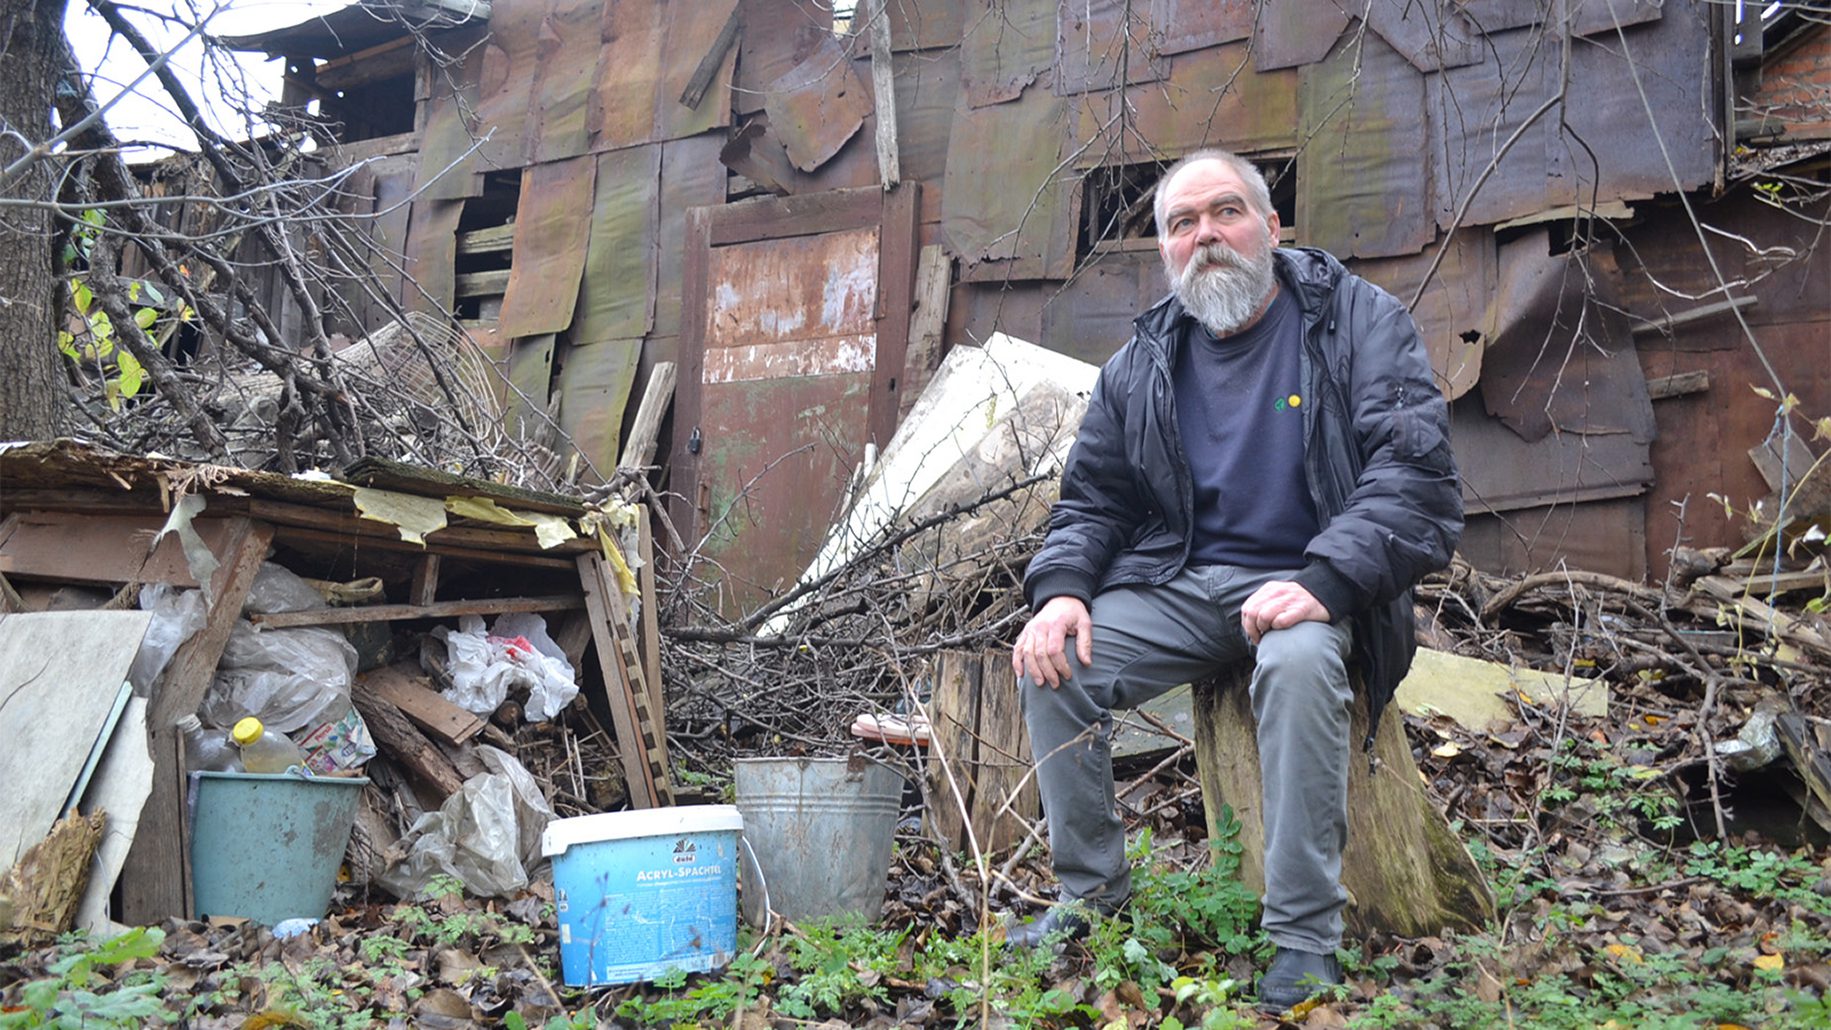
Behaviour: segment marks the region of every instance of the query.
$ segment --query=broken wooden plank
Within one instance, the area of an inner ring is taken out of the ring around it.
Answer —
[[[894,69],[890,26],[886,0],[871,0],[869,18],[872,47],[871,62],[874,92],[875,144],[881,184],[888,190],[901,181],[894,85]]]
[[[983,854],[996,854],[1024,841],[1041,807],[1031,767],[1030,747],[1008,652],[1002,650],[985,652],[944,651],[938,659],[935,690],[930,703],[929,815],[936,832],[955,850],[968,850],[974,841]]]
[[[729,17],[705,55],[704,54],[678,100],[681,104],[692,109],[697,109],[715,79],[730,49],[737,41],[742,27],[741,4],[733,7]]]
[[[940,363],[950,292],[952,261],[940,244],[922,247],[919,255],[913,296],[914,307],[910,315],[909,337],[900,392],[898,424],[902,423],[932,379]]]
[[[678,371],[676,362],[657,362],[651,373],[630,432],[618,461],[618,468],[645,469],[653,463],[657,448],[660,428],[674,397]]]
[[[591,621],[592,634],[605,691],[605,700],[611,714],[620,761],[624,771],[632,807],[647,808],[659,806],[661,785],[657,782],[656,771],[648,759],[637,704],[637,698],[612,631],[613,615],[608,599],[617,589],[599,554],[588,554],[577,557],[577,566]]]
[[[1831,829],[1817,813],[1831,809],[1831,757],[1819,744],[1806,720],[1794,709],[1780,714],[1775,724],[1775,732],[1783,749],[1811,795],[1818,803],[1817,811],[1807,807],[1827,830]]]
[[[505,295],[512,270],[503,269],[468,273],[459,273],[454,276],[454,294],[457,299]]]
[[[399,707],[384,698],[381,692],[368,687],[367,682],[379,669],[358,678],[352,693],[352,701],[377,744],[394,761],[404,767],[421,782],[438,793],[434,805],[455,793],[462,787],[463,779],[454,765],[414,724]]]
[[[584,606],[583,595],[569,594],[552,596],[455,600],[420,604],[404,604],[314,608],[274,613],[250,613],[249,620],[258,626],[273,628],[395,621],[428,618],[442,618],[466,615],[490,615],[514,612],[542,612],[578,609]]]
[[[1650,400],[1659,400],[1707,392],[1710,388],[1710,378],[1707,370],[1697,370],[1667,376],[1650,378],[1646,381]]]
[[[373,670],[362,677],[358,685],[392,704],[425,732],[449,744],[463,744],[482,731],[486,724],[484,718],[452,702],[430,687],[414,666],[398,664]]]
[[[19,513],[12,529],[0,543],[0,574],[70,582],[102,583],[161,582],[184,588],[197,587],[176,534],[168,534],[149,554],[148,545],[166,520],[162,513],[93,515],[73,519],[67,513],[28,511]],[[191,524],[211,552],[221,554],[227,534],[227,519],[198,517]]]
[[[1822,655],[1831,655],[1831,638],[1807,620],[1786,614],[1753,597],[1737,581],[1718,575],[1700,577],[1693,585],[1693,591],[1702,593],[1728,607],[1719,612],[1726,617],[1735,617],[1744,625],[1757,629],[1766,635],[1813,650]],[[1718,612],[1706,610],[1700,613],[1707,617]]]
[[[1571,678],[1568,682],[1563,674],[1512,668],[1498,663],[1426,648],[1418,648],[1410,671],[1395,691],[1394,702],[1402,711],[1418,716],[1445,715],[1467,728],[1481,733],[1496,724],[1506,725],[1514,720],[1517,712],[1510,700],[1516,698],[1527,703],[1560,706],[1575,714],[1598,717],[1607,715],[1610,694],[1606,681]]]
[[[637,575],[640,598],[640,650],[645,678],[649,688],[653,713],[665,713],[665,699],[661,675],[656,574],[654,562],[653,532],[650,509],[645,505],[637,505],[638,555],[642,563]]]
[[[457,234],[457,254],[466,256],[471,255],[512,251],[515,224],[512,222],[505,225],[486,228]]]
[[[1755,306],[1758,302],[1756,297],[1748,296],[1714,303],[1644,321],[1634,323],[1631,330],[1635,336],[1659,333],[1735,310]]]
[[[430,553],[422,556],[415,565],[410,590],[410,603],[421,606],[429,605],[435,603],[440,571],[440,555]]]

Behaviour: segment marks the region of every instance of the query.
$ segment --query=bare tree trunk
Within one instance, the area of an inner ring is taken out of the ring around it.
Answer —
[[[55,346],[55,223],[49,210],[15,207],[0,215],[0,384],[0,440],[50,438],[62,430],[68,407],[60,375],[60,355]],[[51,138],[51,100],[63,45],[62,25],[66,0],[0,0],[0,168],[10,165],[26,153],[26,144]],[[0,184],[0,195],[50,200],[52,185],[49,164],[39,160]]]

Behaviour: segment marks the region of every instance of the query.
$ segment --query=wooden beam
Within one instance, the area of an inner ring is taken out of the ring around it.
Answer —
[[[468,273],[460,273],[454,276],[454,289],[455,297],[462,299],[474,297],[503,296],[512,272],[508,269]]]
[[[273,526],[244,517],[229,519],[212,582],[211,602],[204,626],[180,646],[151,692],[148,711],[149,748],[154,760],[152,787],[121,875],[123,921],[137,924],[157,923],[168,917],[193,917],[182,736],[175,723],[184,716],[195,713],[213,680],[215,670],[274,534]]]
[[[415,566],[410,591],[410,602],[415,605],[424,606],[435,603],[440,571],[440,555],[429,553],[422,556]]]
[[[637,707],[637,698],[617,644],[612,635],[612,612],[608,601],[617,591],[613,578],[607,574],[602,558],[595,553],[577,557],[577,567],[591,620],[593,640],[617,742],[617,748],[628,786],[631,805],[636,808],[659,807],[660,787],[646,753]]]
[[[870,0],[871,64],[874,91],[875,143],[881,183],[888,190],[901,181],[896,115],[892,39],[887,10],[888,0]]]
[[[1734,310],[1755,306],[1758,302],[1757,297],[1747,296],[1718,302],[1633,324],[1631,332],[1636,336],[1659,333]]]
[[[657,587],[654,560],[652,514],[647,505],[637,505],[638,531],[638,554],[642,564],[638,574],[638,582],[641,595],[641,626],[640,645],[644,674],[650,693],[653,713],[665,713],[665,699],[661,674],[658,623]]]
[[[267,628],[332,625],[449,617],[464,615],[490,615],[514,612],[541,612],[571,610],[585,607],[582,595],[568,594],[554,596],[453,600],[423,605],[405,604],[315,608],[273,613],[251,613],[248,619],[256,625]]]
[[[470,255],[512,251],[515,223],[510,223],[505,225],[486,228],[457,234],[457,255]]]
[[[619,468],[648,468],[654,461],[661,424],[673,400],[678,376],[678,366],[673,362],[657,362],[651,372],[629,436],[625,441],[618,463]]]
[[[431,543],[424,546],[400,540],[397,533],[387,536],[372,536],[295,526],[283,525],[276,527],[277,538],[283,541],[300,540],[408,552],[434,551],[446,557],[527,568],[542,568],[562,571],[575,569],[575,563],[568,558],[544,557],[511,550],[488,550]]]
[[[1651,378],[1646,381],[1650,400],[1659,400],[1705,392],[1711,387],[1708,370],[1695,370],[1668,376]]]
[[[902,422],[930,381],[941,360],[946,317],[949,303],[952,262],[940,244],[923,247],[919,253],[914,291],[914,307],[910,316],[909,337],[900,392],[898,425]]]
[[[700,105],[730,50],[737,41],[742,27],[741,4],[737,4],[706,54],[702,57],[679,99],[682,105],[695,109]]]
[[[373,670],[359,679],[357,689],[369,691],[393,705],[424,731],[449,744],[462,744],[484,730],[485,719],[450,701],[427,685],[427,679],[411,664],[398,664]]]
[[[352,701],[375,740],[392,760],[406,767],[417,779],[437,792],[440,802],[462,788],[463,778],[450,760],[425,735],[420,732],[398,707],[363,685],[365,677],[360,677],[352,694]]]

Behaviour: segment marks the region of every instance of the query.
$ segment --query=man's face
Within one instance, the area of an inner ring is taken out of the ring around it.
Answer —
[[[1280,224],[1275,212],[1263,216],[1253,211],[1246,186],[1226,164],[1218,161],[1200,161],[1183,168],[1165,187],[1165,222],[1159,243],[1170,284],[1191,314],[1215,335],[1228,335],[1247,325],[1258,312],[1273,286],[1272,257]]]

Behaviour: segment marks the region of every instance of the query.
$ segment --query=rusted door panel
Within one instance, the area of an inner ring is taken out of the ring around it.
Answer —
[[[704,539],[700,554],[714,561],[724,584],[717,602],[726,613],[739,615],[795,579],[819,548],[867,443],[887,441],[894,424],[911,300],[919,189],[912,184],[887,194],[876,188],[761,200],[692,210],[688,215],[681,356],[673,464],[680,486],[674,517],[689,543]]]

